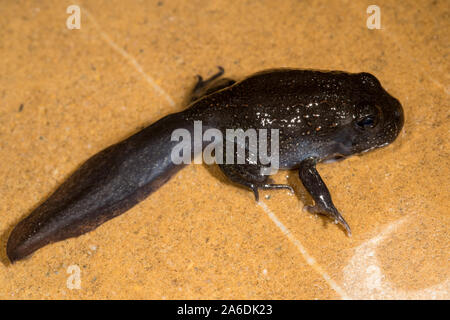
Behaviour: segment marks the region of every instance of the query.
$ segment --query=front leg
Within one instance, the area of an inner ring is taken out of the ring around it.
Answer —
[[[299,175],[301,181],[314,200],[315,204],[314,206],[307,206],[308,211],[312,213],[324,214],[342,225],[346,230],[348,235],[351,236],[351,231],[349,226],[342,216],[335,207],[332,201],[331,196],[325,184],[316,169],[316,161],[313,157],[305,160],[300,164]]]

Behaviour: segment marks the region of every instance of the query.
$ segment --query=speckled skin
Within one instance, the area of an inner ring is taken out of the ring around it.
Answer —
[[[343,72],[331,72],[288,69],[270,70],[255,74],[238,83],[229,79],[219,78],[224,73],[222,68],[219,73],[204,82],[200,77],[192,95],[192,103],[185,111],[167,116],[125,140],[98,153],[84,164],[44,202],[14,228],[8,240],[7,255],[12,262],[22,259],[47,244],[83,234],[96,228],[103,223],[123,213],[155,191],[183,166],[173,164],[170,157],[174,142],[170,139],[172,131],[182,127],[193,133],[193,121],[201,120],[204,128],[217,128],[225,134],[225,129],[280,129],[280,169],[298,169],[300,179],[315,201],[315,206],[309,208],[310,211],[327,215],[341,224],[350,235],[350,229],[333,204],[328,189],[315,168],[317,162],[338,159],[387,145],[397,137],[403,125],[403,111],[399,102],[385,91],[375,77],[367,73],[351,74]],[[224,164],[219,167],[233,181],[252,189],[258,200],[258,188],[290,188],[290,186],[271,184],[267,176],[260,174],[261,164]]]
[[[347,156],[389,144],[396,138],[403,125],[403,111],[399,102],[385,91],[373,75],[366,73],[353,74],[336,71],[327,71],[280,69],[260,72],[227,89],[208,96],[192,105],[189,112],[192,119],[203,119],[207,126],[218,128],[224,132],[228,128],[280,129],[280,169],[296,169],[304,159],[312,157],[321,161],[340,155]],[[379,123],[372,130],[363,130],[354,123],[371,114],[374,115]]]

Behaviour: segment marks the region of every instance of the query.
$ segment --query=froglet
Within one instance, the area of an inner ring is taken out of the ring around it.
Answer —
[[[326,215],[339,224],[350,234],[350,228],[333,203],[329,191],[316,169],[316,163],[338,160],[385,146],[395,140],[403,127],[404,115],[402,107],[398,100],[385,91],[376,77],[368,73],[350,73],[338,71],[327,71],[292,69],[276,69],[259,72],[237,82],[223,77],[224,70],[220,68],[219,72],[205,81],[199,76],[192,93],[189,105],[184,111],[168,115],[125,140],[109,147],[91,157],[83,164],[46,200],[15,226],[9,237],[7,245],[7,254],[11,262],[22,259],[47,244],[84,234],[128,210],[154,192],[185,165],[171,162],[171,153],[177,142],[170,138],[174,130],[182,128],[194,133],[194,121],[202,121],[204,128],[215,128],[225,133],[226,129],[279,129],[279,170],[297,170],[300,180],[315,202],[314,206],[307,207],[310,212]],[[258,189],[292,188],[288,185],[272,183],[269,176],[261,172],[262,163],[219,163],[220,170],[233,182],[250,189],[258,201]]]

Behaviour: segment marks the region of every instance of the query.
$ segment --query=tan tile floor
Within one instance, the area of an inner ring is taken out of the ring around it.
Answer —
[[[81,30],[68,30],[66,8],[75,1],[11,1],[2,1],[0,32],[0,299],[91,298],[172,298],[327,299],[354,298],[450,298],[449,261],[449,45],[450,25],[448,0],[420,1],[375,1],[381,9],[381,30],[368,30],[366,25],[368,1],[158,1],[92,1],[74,2],[81,6]],[[349,238],[333,224],[302,211],[304,192],[294,173],[284,172],[277,175],[277,181],[290,181],[301,196],[290,195],[285,191],[263,192],[272,196],[256,205],[251,193],[227,183],[216,167],[192,165],[180,172],[168,183],[135,208],[86,235],[45,247],[29,259],[11,266],[7,262],[5,252],[6,240],[13,226],[43,200],[79,165],[91,155],[166,114],[183,109],[187,93],[194,83],[194,74],[211,75],[218,65],[224,66],[230,77],[241,78],[258,70],[275,67],[334,69],[372,72],[380,79],[384,87],[402,102],[407,116],[404,131],[393,145],[365,156],[319,167],[339,207],[352,227],[353,237]],[[81,289],[68,289],[67,282],[74,284],[66,270],[73,265],[80,267]]]

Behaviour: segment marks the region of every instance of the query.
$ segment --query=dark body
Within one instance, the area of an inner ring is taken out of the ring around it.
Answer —
[[[7,253],[11,261],[19,260],[47,244],[83,234],[124,212],[156,190],[184,165],[172,164],[171,153],[176,142],[171,141],[171,134],[175,129],[184,128],[193,133],[193,121],[202,121],[204,129],[216,128],[225,134],[225,129],[279,129],[279,153],[280,169],[297,169],[301,180],[315,202],[309,211],[327,215],[345,227],[350,234],[350,229],[333,204],[330,195],[315,166],[318,162],[343,158],[389,144],[398,136],[404,121],[402,108],[399,102],[385,91],[375,77],[366,73],[352,74],[343,72],[288,69],[270,70],[255,74],[239,82],[219,77],[224,73],[222,68],[219,73],[204,82],[200,76],[192,94],[192,102],[185,111],[167,116],[125,140],[98,153],[85,163],[42,204],[16,226],[8,240]],[[261,163],[245,164],[219,164],[220,168],[232,181],[252,189],[258,200],[258,188],[290,188],[290,186],[271,184],[268,176],[261,174]]]

